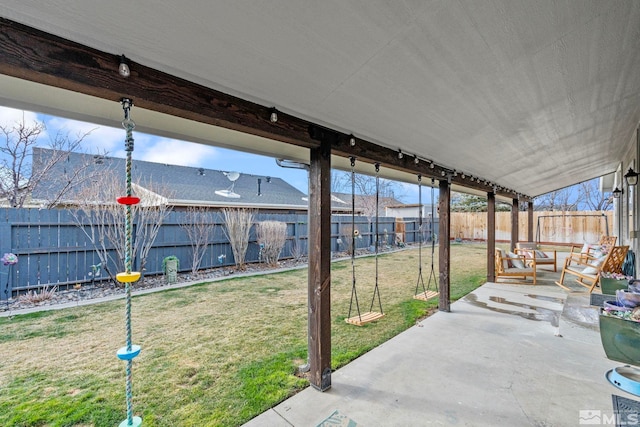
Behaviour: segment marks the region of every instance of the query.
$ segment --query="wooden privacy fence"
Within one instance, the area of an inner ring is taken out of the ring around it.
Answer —
[[[584,243],[597,242],[602,235],[609,235],[613,233],[613,211],[597,212],[590,211],[570,212],[555,212],[535,211],[533,223],[534,240],[539,242],[567,244],[572,243]],[[459,213],[451,213],[451,235],[453,239],[474,240],[487,240],[487,212]],[[496,241],[511,241],[511,212],[496,212]],[[527,240],[528,212],[519,212],[519,228],[518,233],[521,240]]]
[[[100,260],[91,242],[77,225],[69,210],[21,209],[2,208],[0,212],[0,256],[5,253],[15,253],[18,257],[18,263],[12,266],[0,265],[0,299],[8,299],[20,292],[57,285],[62,288],[79,284],[89,283],[93,280],[109,280],[104,271],[97,279],[93,274],[92,266],[98,265]],[[161,274],[163,258],[174,255],[180,259],[180,272],[190,271],[192,264],[191,246],[186,231],[179,225],[185,221],[186,212],[175,211],[170,213],[163,223],[147,259],[144,274],[149,275]],[[280,259],[307,256],[307,216],[303,214],[256,214],[254,222],[269,220],[281,221],[287,224],[287,241],[280,255]],[[216,228],[200,265],[201,269],[235,265],[230,244],[224,232],[222,213],[215,213],[212,218]],[[379,240],[382,245],[394,245],[397,226],[404,227],[403,240],[410,243],[418,240],[418,219],[405,220],[398,225],[395,218],[379,218]],[[351,216],[332,216],[332,252],[343,252],[350,237],[344,235],[345,225],[351,225]],[[365,217],[356,217],[356,227],[359,232],[355,249],[373,249],[374,223],[370,224]],[[256,241],[255,227],[252,227],[246,262],[260,262],[260,248]],[[429,238],[431,230],[437,230],[437,221],[423,225],[424,238]],[[139,259],[135,259],[134,270],[138,268]]]
[[[10,266],[0,264],[0,299],[6,299],[23,291],[57,285],[62,287],[108,279],[104,273],[96,279],[92,269],[100,260],[91,242],[76,224],[68,210],[24,209],[2,208],[0,212],[0,254],[13,253],[18,256],[18,264]],[[555,212],[534,212],[534,231],[538,241],[558,243],[598,242],[600,235],[612,233],[612,213],[574,212],[564,214]],[[191,271],[192,262],[191,247],[186,231],[179,225],[184,222],[186,212],[171,212],[163,224],[148,256],[144,274],[149,275],[162,274],[162,260],[169,255],[179,257],[181,272]],[[280,256],[281,259],[307,256],[307,216],[303,214],[257,214],[254,223],[271,219],[287,223],[287,241]],[[215,231],[200,264],[201,269],[230,266],[235,264],[231,247],[224,232],[222,214],[216,213],[213,217]],[[474,240],[487,240],[486,213],[451,213],[451,235],[453,239]],[[397,232],[402,231],[402,240],[408,244],[419,240],[418,219],[379,218],[379,241],[382,246],[394,246]],[[351,215],[333,215],[331,231],[332,235],[331,248],[333,252],[346,252],[350,247]],[[356,227],[359,232],[355,249],[374,250],[374,225],[364,217],[356,217]],[[497,212],[496,217],[496,240],[510,241],[511,212]],[[260,262],[260,251],[253,226],[246,258],[246,262]],[[423,241],[429,241],[433,237],[437,240],[438,218],[431,221],[423,219]],[[519,234],[524,241],[527,235],[527,212],[521,212]]]

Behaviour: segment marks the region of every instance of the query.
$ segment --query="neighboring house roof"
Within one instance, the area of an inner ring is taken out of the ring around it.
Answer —
[[[355,212],[365,215],[369,211],[375,210],[375,195],[363,195],[355,194],[353,202],[355,205]],[[342,210],[346,212],[351,212],[352,206],[352,197],[351,193],[340,193],[334,192],[332,195],[332,210],[337,211]],[[394,198],[390,197],[379,197],[378,204],[378,210],[379,216],[385,216],[385,207],[390,206],[399,206],[403,205],[401,202]]]
[[[280,178],[267,176],[240,173],[234,183],[228,178],[236,178],[230,172],[200,168],[156,163],[133,159],[132,165],[132,180],[141,187],[167,199],[170,204],[175,206],[248,207],[271,209],[307,209],[306,195]],[[85,168],[84,174],[100,175],[100,171],[121,171],[123,182],[126,168],[126,159],[104,156],[98,156],[71,152],[66,160],[51,170],[45,182],[34,191],[33,199],[46,200],[58,183],[64,183],[70,170]],[[40,162],[44,162],[52,150],[34,147],[34,168],[39,167]],[[59,202],[64,203],[73,203],[80,189],[73,189]],[[226,192],[233,197],[225,197]]]

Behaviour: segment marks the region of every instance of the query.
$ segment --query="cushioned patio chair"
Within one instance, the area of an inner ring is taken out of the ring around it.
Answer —
[[[515,250],[518,255],[524,256],[527,260],[527,265],[531,264],[533,260],[536,266],[545,265],[553,265],[553,272],[557,272],[557,250],[549,251],[543,251],[536,242],[517,242]]]
[[[589,258],[591,260],[602,257],[600,256],[607,252],[609,248],[615,246],[617,240],[617,236],[609,236],[603,235],[598,242],[595,244],[586,243],[582,245],[571,245],[571,246],[568,258],[578,259],[583,262],[588,262]]]
[[[501,249],[495,249],[495,266],[496,284],[499,279],[523,279],[517,283],[529,283],[525,280],[529,277],[533,279],[532,284],[536,285],[536,261],[531,259],[527,260],[524,256],[509,253]]]
[[[589,257],[586,262],[581,259],[581,256],[571,257],[567,257],[561,275],[560,280],[555,282],[559,286],[567,290],[571,290],[564,282],[565,274],[576,276],[576,282],[581,285],[589,289],[590,294],[599,282],[601,272],[621,273],[623,263],[630,246],[613,246],[606,254],[599,258],[595,259]]]

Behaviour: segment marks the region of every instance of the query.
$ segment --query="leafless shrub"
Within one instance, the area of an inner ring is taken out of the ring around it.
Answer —
[[[296,239],[292,241],[291,250],[291,254],[294,260],[298,262],[302,260],[305,257],[306,253],[304,246],[298,238],[296,238]]]
[[[256,230],[257,232],[257,240],[261,247],[261,251],[262,257],[267,264],[271,266],[276,266],[280,254],[286,242],[287,232],[287,227],[286,223],[278,221],[264,221],[257,224]]]
[[[209,243],[215,231],[215,226],[213,214],[209,209],[202,207],[188,207],[184,220],[179,226],[185,230],[190,242],[192,253],[192,259],[191,274],[197,273]]]
[[[36,304],[53,299],[58,289],[57,285],[52,288],[48,286],[44,287],[40,292],[34,291],[33,290],[29,291],[25,294],[20,296],[19,299],[20,301],[32,304]]]
[[[234,209],[226,208],[222,210],[224,218],[225,227],[224,231],[226,236],[231,244],[236,266],[239,270],[244,270],[245,266],[245,258],[248,247],[250,230],[253,223],[254,215],[254,210],[248,209]]]
[[[126,193],[124,181],[121,174],[112,170],[105,170],[100,180],[93,181],[80,189],[77,195],[77,208],[70,210],[77,226],[83,231],[93,244],[103,267],[112,280],[115,280],[115,274],[120,271],[125,271],[125,228],[126,208],[116,202],[116,199]],[[143,187],[137,183],[132,183],[132,187],[140,199],[140,203],[131,206],[132,219],[135,224],[135,233],[132,246],[132,265],[137,257],[139,261],[138,270],[144,271],[148,254],[152,247],[163,221],[171,211],[171,207],[167,204],[167,200],[170,196],[167,190],[157,185],[147,184]]]

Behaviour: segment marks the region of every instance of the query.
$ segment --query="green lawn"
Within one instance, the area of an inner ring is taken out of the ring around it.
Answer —
[[[295,376],[296,367],[306,362],[307,270],[294,271],[199,284],[192,287],[133,297],[133,342],[142,346],[142,353],[134,360],[133,379],[134,413],[142,417],[144,426],[238,426],[308,385],[306,380]],[[115,426],[126,418],[124,362],[116,358],[115,351],[124,345],[124,300],[0,319],[0,426]],[[350,260],[332,264],[332,366],[338,368],[411,326],[436,306],[437,301],[423,302],[412,299],[418,274],[418,251],[414,249],[379,256],[379,283],[385,317],[378,322],[359,327],[346,324],[352,282]],[[451,295],[454,301],[484,283],[486,275],[486,246],[477,244],[453,244],[451,248]],[[374,285],[375,271],[374,257],[356,259],[357,286],[363,312],[368,310]],[[423,274],[426,283],[430,275],[431,261],[429,248],[423,251]]]

